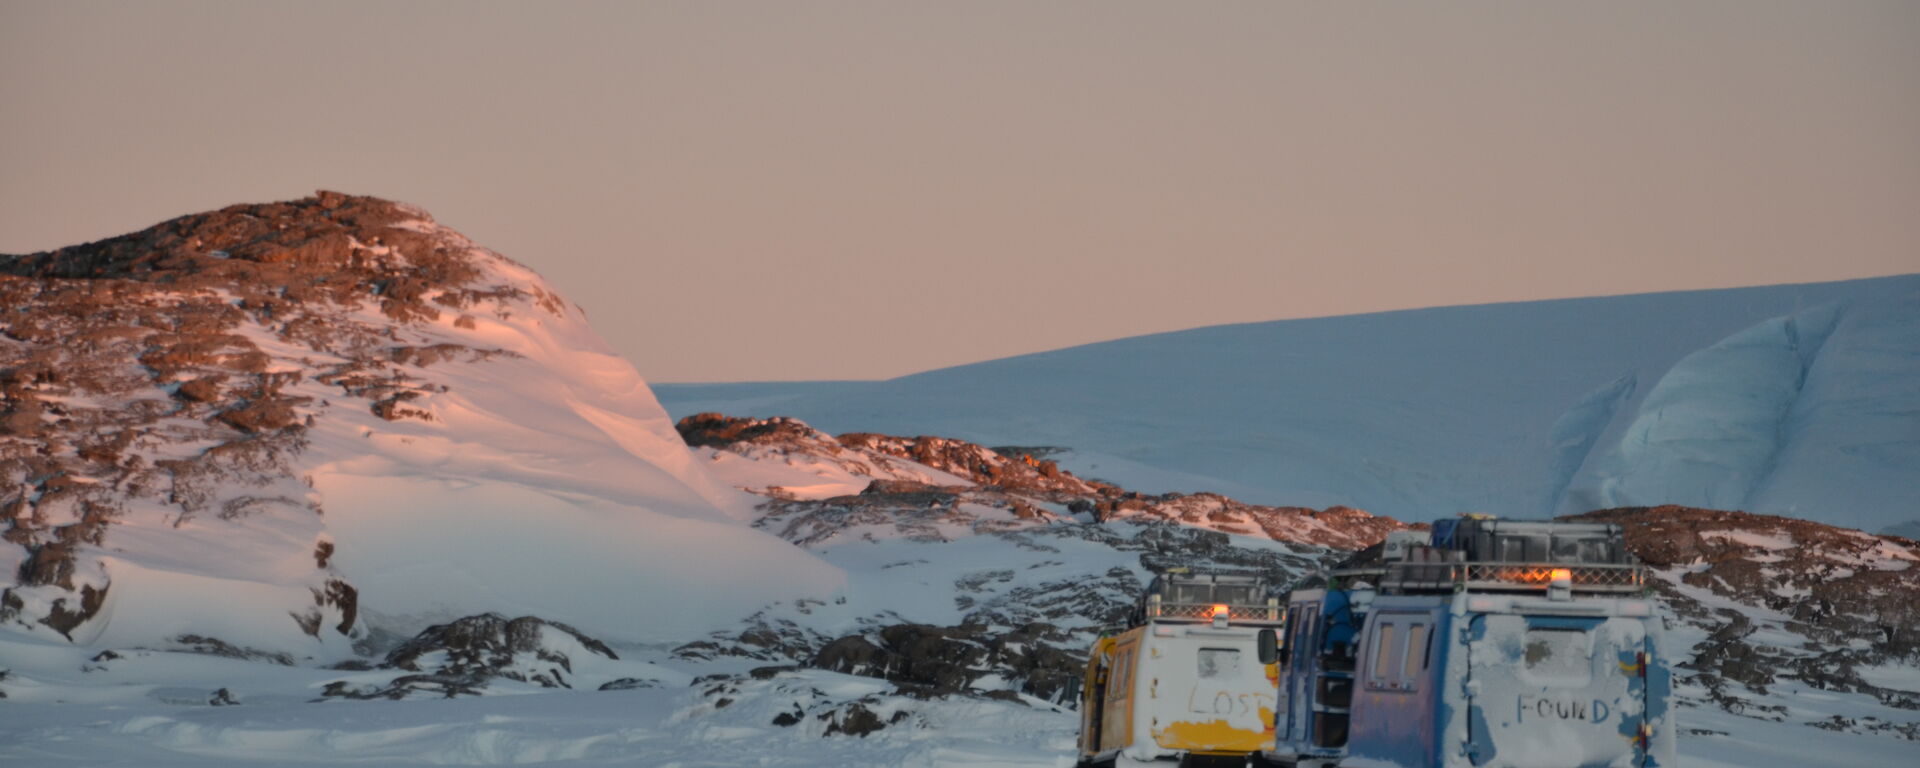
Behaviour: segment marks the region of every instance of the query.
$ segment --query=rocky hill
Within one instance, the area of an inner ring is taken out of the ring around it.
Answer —
[[[673,625],[607,616],[592,593],[611,584],[666,583],[696,588],[700,550],[757,551],[771,569],[722,580],[775,592],[830,590],[839,578],[828,565],[742,526],[736,494],[704,476],[641,381],[538,276],[401,203],[323,192],[313,198],[184,216],[132,234],[44,253],[0,257],[0,605],[0,625],[77,642],[193,648],[190,636],[297,658],[337,659],[376,633],[412,633],[435,620],[488,610],[531,609],[614,636],[642,637]],[[712,599],[761,601],[722,589]]]

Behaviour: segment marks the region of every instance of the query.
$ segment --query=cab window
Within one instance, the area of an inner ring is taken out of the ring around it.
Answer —
[[[1377,626],[1374,642],[1374,662],[1371,672],[1371,679],[1376,682],[1393,682],[1398,676],[1397,670],[1390,670],[1389,665],[1394,657],[1392,656],[1395,625],[1391,623],[1382,623]]]
[[[1214,602],[1212,585],[1201,583],[1175,583],[1171,590],[1172,598],[1169,602],[1181,604],[1206,604]]]
[[[1370,631],[1368,651],[1371,664],[1365,676],[1369,688],[1402,691],[1418,690],[1431,659],[1432,628],[1429,616],[1416,614],[1387,614],[1376,620]]]
[[[1239,673],[1240,651],[1236,649],[1200,648],[1197,655],[1197,672],[1199,677],[1204,679],[1237,677]]]

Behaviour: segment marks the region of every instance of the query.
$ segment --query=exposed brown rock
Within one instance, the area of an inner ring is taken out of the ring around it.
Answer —
[[[357,617],[357,589],[343,581],[331,578],[326,584],[324,592],[317,593],[316,598],[322,605],[335,607],[340,613],[341,620],[334,629],[345,636],[355,624]]]
[[[295,410],[295,406],[309,402],[310,398],[269,397],[244,403],[238,407],[221,412],[218,417],[219,421],[247,433],[270,433],[291,427],[300,422],[299,414]]]
[[[175,390],[175,394],[183,399],[189,399],[195,403],[210,403],[221,396],[221,383],[228,378],[223,374],[213,374],[213,376],[201,376],[184,384],[180,384],[179,390]]]
[[[717,413],[702,413],[682,418],[675,427],[689,446],[700,447],[727,448],[738,443],[753,443],[764,444],[789,442],[809,437],[814,430],[797,420],[776,417],[766,420],[731,417]]]
[[[75,601],[70,598],[62,598],[56,599],[48,615],[40,619],[41,623],[59,632],[70,640],[72,630],[97,614],[104,603],[108,588],[96,588],[91,584],[82,586],[79,600]]]

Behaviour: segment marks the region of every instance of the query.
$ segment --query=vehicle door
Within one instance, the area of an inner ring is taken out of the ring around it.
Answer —
[[[1286,671],[1286,694],[1285,698],[1286,718],[1284,734],[1277,731],[1277,739],[1296,744],[1305,744],[1310,738],[1314,688],[1320,656],[1317,641],[1320,603],[1304,603],[1299,606],[1298,621],[1291,624],[1290,642],[1291,654]]]
[[[1139,638],[1137,633],[1125,637],[1116,644],[1105,693],[1100,732],[1100,751],[1129,746],[1133,740],[1134,728],[1132,687],[1138,661]]]
[[[1624,756],[1632,766],[1645,765],[1646,665],[1652,651],[1643,623],[1631,619],[1484,614],[1473,617],[1468,626],[1468,755],[1474,767],[1519,768],[1543,765],[1594,768],[1619,765]]]
[[[1290,738],[1290,721],[1289,717],[1291,695],[1292,667],[1291,658],[1287,657],[1277,661],[1276,668],[1277,673],[1276,688],[1275,720],[1274,724],[1277,741],[1283,744]],[[1285,622],[1282,626],[1277,642],[1280,648],[1284,649],[1290,647],[1292,633],[1299,627],[1299,605],[1288,606]]]

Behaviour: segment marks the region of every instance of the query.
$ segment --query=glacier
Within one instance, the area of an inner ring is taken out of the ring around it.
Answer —
[[[1075,472],[1147,491],[1220,491],[1255,503],[1353,506],[1406,520],[1428,520],[1470,511],[1533,518],[1620,504],[1680,504],[1784,513],[1828,523],[1881,530],[1920,518],[1910,499],[1920,484],[1920,370],[1920,274],[1847,281],[1452,307],[1211,327],[1124,339],[948,368],[884,381],[654,385],[656,395],[675,418],[700,411],[793,416],[826,430],[948,435],[986,444],[1052,445],[1072,449],[1060,461]]]

